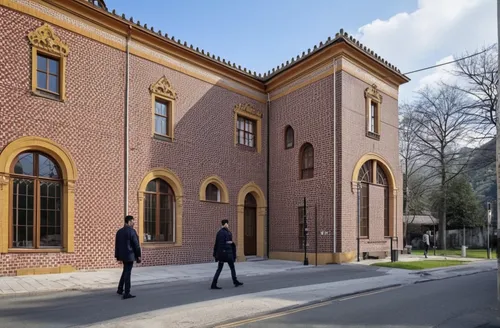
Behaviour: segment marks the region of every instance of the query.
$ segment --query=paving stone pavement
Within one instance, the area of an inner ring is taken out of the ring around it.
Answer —
[[[121,275],[121,268],[86,271],[79,271],[71,273],[17,276],[0,277],[0,296],[8,296],[36,294],[40,293],[73,290],[90,290],[116,287]],[[215,262],[198,264],[146,267],[135,267],[132,272],[132,284],[137,286],[147,284],[187,280],[196,281],[210,280],[215,272],[217,266]],[[238,276],[249,276],[264,275],[292,270],[306,270],[315,266],[304,266],[299,262],[274,260],[235,263]],[[230,272],[227,267],[221,274],[221,278],[230,277]]]

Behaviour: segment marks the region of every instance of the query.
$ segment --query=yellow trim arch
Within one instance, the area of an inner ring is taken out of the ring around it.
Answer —
[[[9,242],[9,216],[10,196],[12,184],[10,180],[10,169],[13,162],[20,153],[28,151],[38,151],[46,154],[52,157],[57,163],[60,166],[64,184],[63,189],[63,206],[62,210],[63,218],[63,250],[70,253],[74,251],[74,188],[77,177],[77,171],[75,163],[69,153],[65,148],[46,138],[31,136],[26,136],[18,139],[10,143],[4,148],[0,154],[0,253],[7,253]],[[38,252],[40,250],[33,250]]]
[[[358,177],[359,171],[365,162],[369,160],[374,160],[382,164],[382,167],[387,176],[389,181],[389,185],[393,190],[397,190],[396,181],[391,167],[385,159],[381,156],[377,154],[373,153],[369,153],[364,155],[359,159],[354,168],[351,181],[356,182],[358,181]]]
[[[244,248],[244,210],[245,198],[248,193],[252,193],[257,202],[257,256],[264,257],[265,242],[264,237],[265,230],[266,200],[263,192],[259,186],[255,182],[250,182],[243,186],[238,193],[237,206],[237,257],[239,261],[245,261]]]
[[[141,244],[146,247],[161,247],[182,246],[183,208],[183,190],[181,182],[177,175],[171,170],[164,168],[158,168],[150,171],[141,181],[138,192],[138,200],[139,204],[138,209],[138,225],[139,239]],[[156,178],[160,178],[169,184],[173,191],[175,196],[175,228],[174,243],[167,243],[163,242],[157,243],[143,243],[144,227],[144,194],[148,183]]]
[[[208,177],[204,180],[200,186],[199,195],[199,199],[202,201],[207,201],[206,198],[206,189],[208,185],[212,183],[212,184],[216,185],[220,192],[220,203],[229,203],[229,194],[228,189],[226,185],[222,180],[221,178],[215,175],[213,175]]]

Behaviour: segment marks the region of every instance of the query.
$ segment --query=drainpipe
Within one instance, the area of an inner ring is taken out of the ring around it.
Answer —
[[[130,54],[129,49],[129,45],[131,37],[131,33],[132,27],[129,25],[127,37],[126,42],[126,65],[125,104],[125,111],[124,115],[125,119],[124,133],[125,143],[125,152],[124,175],[124,216],[128,215],[129,191],[129,60]]]
[[[333,253],[335,254],[337,251],[336,243],[337,239],[336,223],[337,217],[336,212],[337,214],[336,207],[336,199],[337,195],[336,190],[337,185],[336,181],[337,171],[336,173],[337,167],[336,162],[337,158],[336,153],[336,120],[336,75],[337,61],[335,58],[333,61],[333,71],[334,69],[333,78]]]
[[[267,97],[267,128],[266,126],[267,134],[267,144],[266,167],[266,175],[267,173],[266,182],[266,196],[267,194],[266,201],[266,223],[267,227],[266,232],[266,236],[267,240],[266,245],[266,251],[267,257],[269,260],[270,250],[270,215],[269,217],[270,209],[270,200],[269,202],[270,195],[270,191],[269,193],[270,187],[270,105],[270,96],[268,92]]]

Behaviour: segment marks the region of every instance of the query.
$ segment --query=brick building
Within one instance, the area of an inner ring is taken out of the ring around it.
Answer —
[[[222,219],[228,217],[237,243],[239,261],[254,257],[303,260],[303,198],[307,200],[308,249],[311,262],[317,245],[318,263],[336,263],[354,260],[357,252],[359,191],[360,253],[389,252],[391,236],[400,238],[394,247],[402,248],[402,215],[401,174],[398,162],[398,87],[409,80],[393,66],[341,30],[336,36],[265,74],[258,74],[139,23],[109,11],[103,1],[67,0],[1,0],[0,64],[0,275],[8,275],[66,271],[117,266],[113,252],[115,231],[122,226],[125,213],[135,216],[146,265],[182,264],[211,261],[214,236]]]

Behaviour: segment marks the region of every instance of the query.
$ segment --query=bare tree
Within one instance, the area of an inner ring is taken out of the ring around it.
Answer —
[[[418,139],[416,131],[419,127],[417,120],[416,122],[415,108],[408,104],[403,104],[400,108],[399,139],[400,160],[403,171],[403,206],[405,213],[404,217],[403,234],[407,245],[409,242],[408,225],[413,223],[415,217],[425,210],[424,199],[426,187],[425,178],[418,174],[426,160],[422,158],[422,154],[418,148]]]
[[[479,123],[487,126],[487,135],[491,137],[491,131],[495,129],[496,123],[498,96],[498,92],[497,88],[498,82],[498,49],[497,44],[495,44],[476,52],[480,54],[474,56],[467,52],[460,57],[465,58],[456,62],[452,73],[460,79],[454,87],[468,95],[472,101],[470,114],[476,117]]]
[[[439,240],[440,246],[446,249],[446,191],[447,185],[451,180],[464,171],[473,152],[474,151],[466,149],[471,141],[471,134],[475,127],[476,119],[467,112],[471,106],[470,100],[463,91],[441,83],[437,88],[428,88],[421,90],[415,103],[414,118],[416,126],[415,131],[417,153],[424,161],[422,167],[427,168],[430,173],[426,179],[436,179],[442,197],[441,205],[439,209]]]

